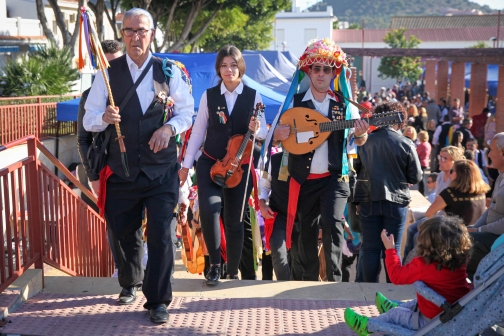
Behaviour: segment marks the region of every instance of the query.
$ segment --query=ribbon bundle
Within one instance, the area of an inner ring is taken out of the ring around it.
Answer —
[[[108,68],[109,64],[105,56],[100,44],[94,21],[94,14],[85,7],[81,7],[79,45],[79,71],[85,66],[83,51],[83,41],[85,43],[90,60],[93,68],[102,69]],[[84,38],[84,41],[80,40]]]

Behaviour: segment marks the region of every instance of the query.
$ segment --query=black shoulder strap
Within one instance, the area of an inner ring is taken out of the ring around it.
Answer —
[[[123,109],[130,99],[138,86],[142,81],[147,73],[154,62],[154,56],[152,56],[146,67],[144,69],[139,77],[131,88],[128,92],[121,104],[119,108],[119,113]],[[108,144],[112,131],[114,128],[109,125],[110,126],[105,129],[105,135],[104,144]]]
[[[119,108],[119,112],[123,109],[128,102],[138,86],[140,84],[152,65],[154,61],[154,56],[152,56],[146,67],[144,69],[140,76],[136,81],[132,87],[128,92],[121,104]]]

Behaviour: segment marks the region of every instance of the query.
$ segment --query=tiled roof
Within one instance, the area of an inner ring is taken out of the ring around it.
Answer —
[[[488,41],[493,37],[497,36],[497,27],[482,27],[478,28],[439,29],[407,29],[406,36],[414,35],[424,42],[445,42],[468,41]],[[362,43],[362,30],[356,29],[347,29],[345,30],[333,30],[332,37],[336,43]],[[382,42],[389,29],[370,29],[368,30],[364,30],[364,43],[378,42]],[[502,26],[500,30],[500,40],[504,39],[504,26]]]
[[[392,29],[403,28],[414,29],[431,28],[429,29],[438,28],[457,28],[480,27],[497,27],[498,21],[498,15],[490,14],[485,15],[466,15],[444,16],[392,16],[390,27]],[[501,17],[501,27],[504,26],[504,14]]]

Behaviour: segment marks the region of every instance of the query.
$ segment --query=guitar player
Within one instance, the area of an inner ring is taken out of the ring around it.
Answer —
[[[318,281],[319,271],[317,240],[319,228],[311,223],[320,214],[328,281],[341,281],[341,252],[344,241],[343,236],[344,224],[342,217],[349,195],[347,151],[345,144],[345,130],[332,132],[325,142],[313,151],[300,155],[289,154],[283,162],[287,162],[288,174],[290,174],[287,227],[292,227],[296,214],[298,223],[300,256],[303,269],[303,280]],[[300,70],[305,72],[310,81],[309,90],[294,95],[292,107],[303,107],[313,109],[332,120],[358,119],[355,123],[355,128],[350,130],[347,142],[353,142],[360,147],[366,142],[369,126],[364,120],[360,120],[358,110],[336,95],[330,89],[330,84],[339,73],[342,77],[339,92],[343,94],[342,85],[346,85],[347,69],[348,63],[342,50],[333,42],[328,39],[311,41],[300,59],[298,66]],[[290,127],[279,125],[274,129],[273,140],[286,140],[290,133]]]

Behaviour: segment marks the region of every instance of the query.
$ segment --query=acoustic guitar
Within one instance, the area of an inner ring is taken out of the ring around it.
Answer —
[[[330,136],[331,132],[348,128],[353,128],[356,120],[357,119],[332,121],[318,112],[309,108],[299,107],[295,107],[284,112],[280,118],[280,125],[290,125],[290,133],[288,138],[282,141],[282,146],[290,153],[299,155],[307,153],[319,147]],[[382,127],[383,126],[403,123],[404,115],[400,112],[393,111],[374,115],[369,118],[363,118],[370,126]]]

